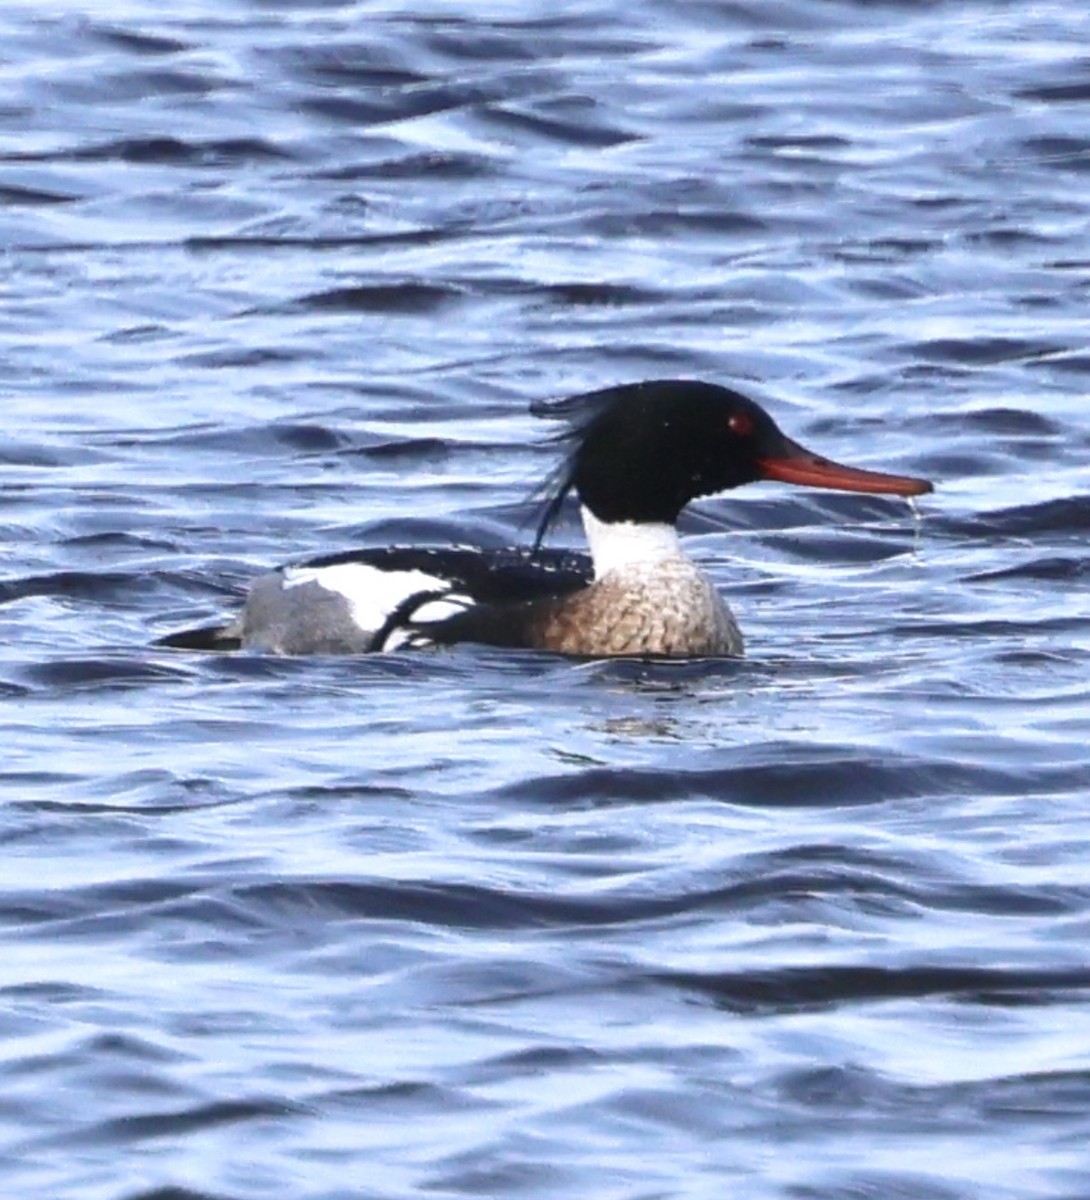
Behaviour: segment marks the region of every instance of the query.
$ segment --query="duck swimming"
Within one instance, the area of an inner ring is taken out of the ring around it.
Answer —
[[[495,552],[462,548],[370,548],[321,557],[272,571],[255,579],[241,612],[228,623],[170,634],[157,644],[177,649],[244,651],[275,654],[348,654],[467,642],[585,656],[740,656],[745,646],[737,623],[707,575],[682,549],[675,523],[690,501],[760,480],[862,493],[917,496],[934,490],[928,480],[847,467],[820,457],[787,437],[759,404],[726,387],[698,381],[658,380],[612,387],[531,408],[536,415],[562,420],[566,456],[544,487],[547,501],[532,549]],[[570,491],[578,495],[590,556],[542,549],[541,542]]]

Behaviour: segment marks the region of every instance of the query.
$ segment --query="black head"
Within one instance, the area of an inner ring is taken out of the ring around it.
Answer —
[[[913,495],[932,489],[926,481],[842,467],[817,456],[787,438],[761,406],[729,388],[695,381],[662,380],[613,387],[532,408],[535,415],[565,419],[569,426],[554,440],[572,445],[571,451],[547,486],[548,503],[538,530],[539,542],[570,489],[600,520],[673,523],[691,500],[762,479],[777,479],[811,486]]]

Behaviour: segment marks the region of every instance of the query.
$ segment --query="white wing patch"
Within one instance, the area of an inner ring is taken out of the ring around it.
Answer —
[[[474,602],[470,596],[449,592],[442,597],[427,601],[415,609],[410,616],[413,622],[431,622],[440,621],[473,606]]]
[[[441,621],[472,606],[475,602],[471,597],[460,593],[449,592],[442,597],[426,601],[411,613],[410,619],[415,625],[411,628],[394,628],[384,641],[383,650],[394,651],[407,648],[420,649],[435,645],[426,629],[415,624]]]
[[[283,587],[289,589],[311,583],[342,596],[349,604],[353,619],[361,629],[374,632],[382,628],[390,614],[414,595],[451,591],[451,581],[418,570],[406,571],[389,571],[365,564],[349,562],[323,567],[304,567],[286,568],[282,571]],[[427,613],[427,619],[438,619],[431,611],[445,603],[438,599],[424,604],[420,611]],[[450,605],[444,616],[459,610],[462,605]]]

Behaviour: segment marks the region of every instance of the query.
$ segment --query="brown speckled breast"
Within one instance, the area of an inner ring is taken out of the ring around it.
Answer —
[[[662,561],[652,568],[622,568],[609,573],[583,591],[543,607],[527,631],[529,645],[575,655],[598,656],[644,655],[696,656],[703,655],[742,655],[745,646],[736,622],[709,579],[690,560],[679,558]]]
[[[744,653],[743,638],[733,617],[710,581],[691,560],[681,556],[662,559],[655,564],[617,568],[584,589],[562,597],[511,605],[477,605],[449,618],[416,626],[417,632],[433,644],[451,644],[464,641],[513,648],[540,649],[587,657],[656,655],[673,656],[738,656]]]

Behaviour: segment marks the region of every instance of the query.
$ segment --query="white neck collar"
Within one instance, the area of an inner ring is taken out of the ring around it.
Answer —
[[[609,572],[627,567],[648,567],[666,560],[684,556],[675,527],[668,523],[604,522],[599,519],[584,505],[581,514],[592,557],[595,579],[600,579]]]

